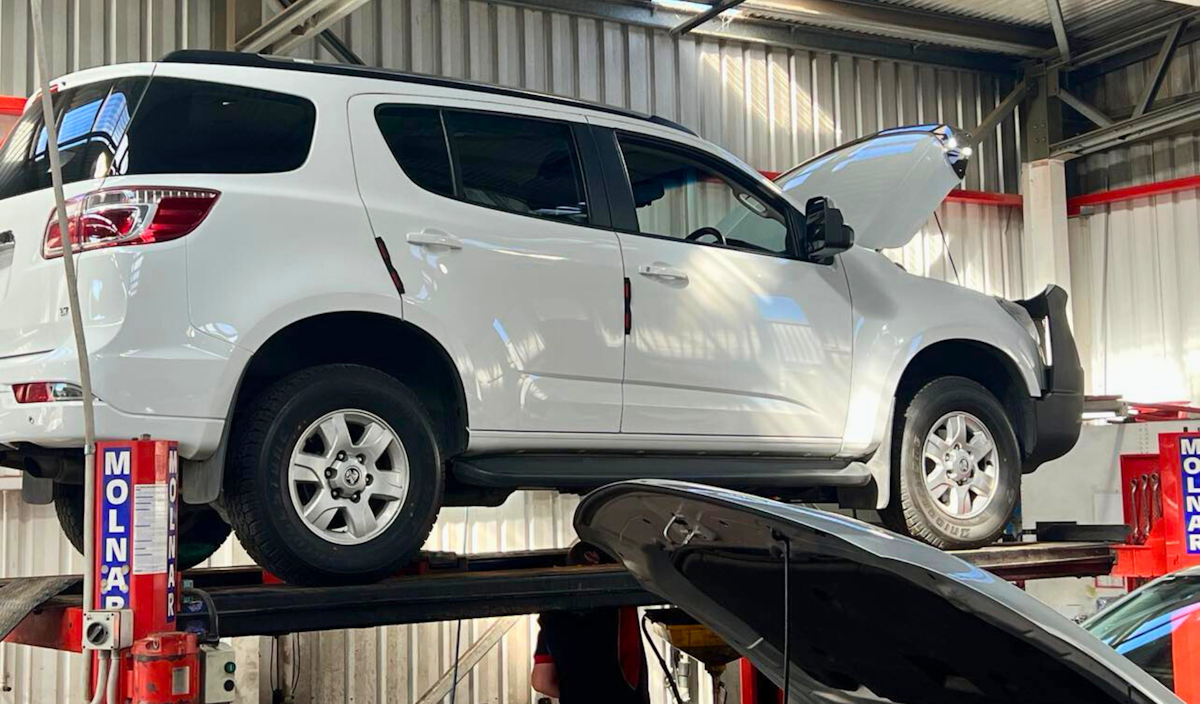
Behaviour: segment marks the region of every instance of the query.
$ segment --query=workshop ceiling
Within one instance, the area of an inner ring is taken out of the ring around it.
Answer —
[[[1187,6],[1163,0],[1059,0],[1065,26],[1071,39],[1091,40],[1125,30],[1134,24],[1141,24],[1188,12]],[[937,13],[1051,31],[1052,25],[1046,0],[864,0],[864,4],[883,5]]]
[[[1046,58],[1056,53],[1056,39],[1047,0],[748,0],[737,9],[742,17],[910,42],[992,52],[1016,56]],[[1197,8],[1165,0],[1059,0],[1067,35],[1072,45],[1093,44],[1125,33],[1134,28],[1197,12]]]

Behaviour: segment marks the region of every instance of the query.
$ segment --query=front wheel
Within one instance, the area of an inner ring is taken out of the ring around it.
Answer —
[[[261,566],[289,583],[306,584],[369,582],[394,573],[416,554],[431,530],[441,502],[443,480],[439,455],[428,414],[417,397],[395,378],[371,368],[354,365],[328,365],[299,372],[274,384],[235,418],[230,466],[226,469],[225,496],[230,520],[242,545]]]
[[[894,432],[891,503],[880,513],[887,527],[941,548],[973,548],[992,543],[999,537],[1010,520],[1018,500],[1021,476],[1017,439],[1003,406],[986,388],[966,378],[950,376],[931,381],[914,396]]]

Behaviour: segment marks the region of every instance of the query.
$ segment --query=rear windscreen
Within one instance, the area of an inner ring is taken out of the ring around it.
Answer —
[[[221,173],[268,173],[294,170],[306,161],[317,117],[314,105],[303,98],[272,92],[213,83],[171,78],[130,77],[62,90],[53,97],[65,183],[114,175]],[[46,131],[38,105],[23,114],[0,151],[0,200],[50,186]]]

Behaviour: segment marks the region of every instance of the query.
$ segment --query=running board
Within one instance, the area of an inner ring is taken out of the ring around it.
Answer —
[[[452,462],[451,469],[456,479],[465,484],[484,487],[523,489],[579,489],[594,488],[618,481],[649,478],[681,480],[732,488],[865,487],[872,481],[872,474],[864,463],[772,457],[742,457],[655,455],[579,454],[536,454],[532,455],[501,455],[460,458]]]

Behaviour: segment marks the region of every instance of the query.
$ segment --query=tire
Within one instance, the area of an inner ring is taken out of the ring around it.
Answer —
[[[230,527],[213,508],[208,506],[190,505],[181,503],[179,517],[178,565],[181,571],[190,569],[204,562],[225,542],[231,531]],[[83,527],[84,505],[84,490],[83,485],[55,484],[55,507],[60,526],[64,534],[79,553],[83,555],[84,535]]]
[[[1021,475],[1018,445],[1010,420],[998,400],[982,385],[963,377],[947,376],[928,383],[912,398],[893,432],[891,502],[880,514],[887,528],[944,549],[981,547],[997,540],[1010,520],[1019,498]],[[940,442],[928,445],[940,462],[925,453],[932,432]],[[980,438],[989,439],[994,452],[984,454]],[[991,478],[990,499],[984,497]]]
[[[430,533],[441,503],[444,480],[438,448],[427,411],[417,397],[395,378],[374,369],[356,365],[326,365],[301,371],[272,385],[235,417],[225,481],[225,505],[234,530],[247,552],[265,569],[288,583],[314,585],[372,582],[395,573],[414,557]],[[386,444],[368,445],[368,432],[378,439],[391,432]]]

